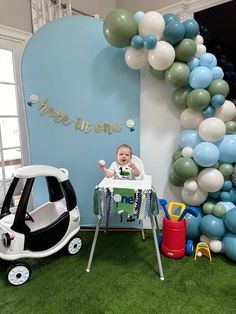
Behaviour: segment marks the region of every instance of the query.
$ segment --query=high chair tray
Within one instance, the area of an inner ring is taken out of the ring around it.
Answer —
[[[105,177],[98,185],[99,188],[121,188],[140,189],[144,190],[147,189],[151,189],[152,187],[152,176],[150,175],[144,175],[144,176],[143,180],[124,180],[109,178]]]

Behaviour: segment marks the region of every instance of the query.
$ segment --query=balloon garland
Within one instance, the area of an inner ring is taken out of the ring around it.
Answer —
[[[175,89],[172,95],[173,104],[182,111],[180,118],[180,123],[183,128],[179,136],[179,149],[173,153],[172,162],[169,178],[171,184],[181,187],[181,195],[185,203],[194,206],[201,206],[204,216],[198,220],[197,228],[209,244],[212,251],[219,252],[223,249],[226,255],[236,262],[236,222],[232,222],[232,218],[236,221],[236,120],[236,109],[234,103],[226,99],[229,93],[229,84],[223,79],[224,73],[221,67],[217,66],[217,58],[211,53],[207,52],[203,37],[199,33],[199,25],[195,19],[188,19],[182,22],[175,14],[169,13],[162,15],[154,10],[146,13],[139,11],[134,14],[122,9],[112,11],[105,19],[103,26],[103,33],[108,42],[115,47],[126,48],[124,57],[127,65],[134,70],[139,70],[149,65],[151,73],[156,79],[165,79],[167,83]],[[192,237],[196,240],[196,232]]]

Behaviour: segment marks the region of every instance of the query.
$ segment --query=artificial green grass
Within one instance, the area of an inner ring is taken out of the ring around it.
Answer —
[[[151,231],[145,231],[146,241],[141,241],[141,232],[117,232],[99,233],[98,239],[90,274],[85,271],[87,264],[94,233],[81,231],[79,235],[83,240],[83,246],[80,252],[74,256],[66,256],[59,252],[53,256],[41,259],[28,260],[32,266],[32,273],[30,281],[21,286],[11,286],[5,279],[7,262],[0,260],[0,313],[6,314],[11,313],[33,314],[44,313],[53,314],[68,313],[91,314],[176,313],[236,313],[236,265],[221,254],[212,255],[212,264],[207,257],[198,257],[196,261],[191,257],[185,256],[178,260],[170,259],[161,254],[165,281],[160,281],[159,276],[153,240]]]

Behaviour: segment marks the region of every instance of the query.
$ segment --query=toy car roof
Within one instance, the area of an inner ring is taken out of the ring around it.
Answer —
[[[15,170],[14,175],[15,177],[20,178],[26,179],[28,178],[32,178],[40,176],[44,176],[48,177],[51,176],[55,177],[61,182],[68,180],[68,171],[65,169],[59,169],[55,167],[44,165],[30,165],[28,166],[22,167]]]

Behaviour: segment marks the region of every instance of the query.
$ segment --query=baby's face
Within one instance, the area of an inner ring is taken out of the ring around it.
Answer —
[[[117,157],[117,162],[122,165],[125,165],[129,163],[131,159],[131,154],[130,149],[129,149],[125,147],[121,147],[118,151],[117,154],[116,159]]]

